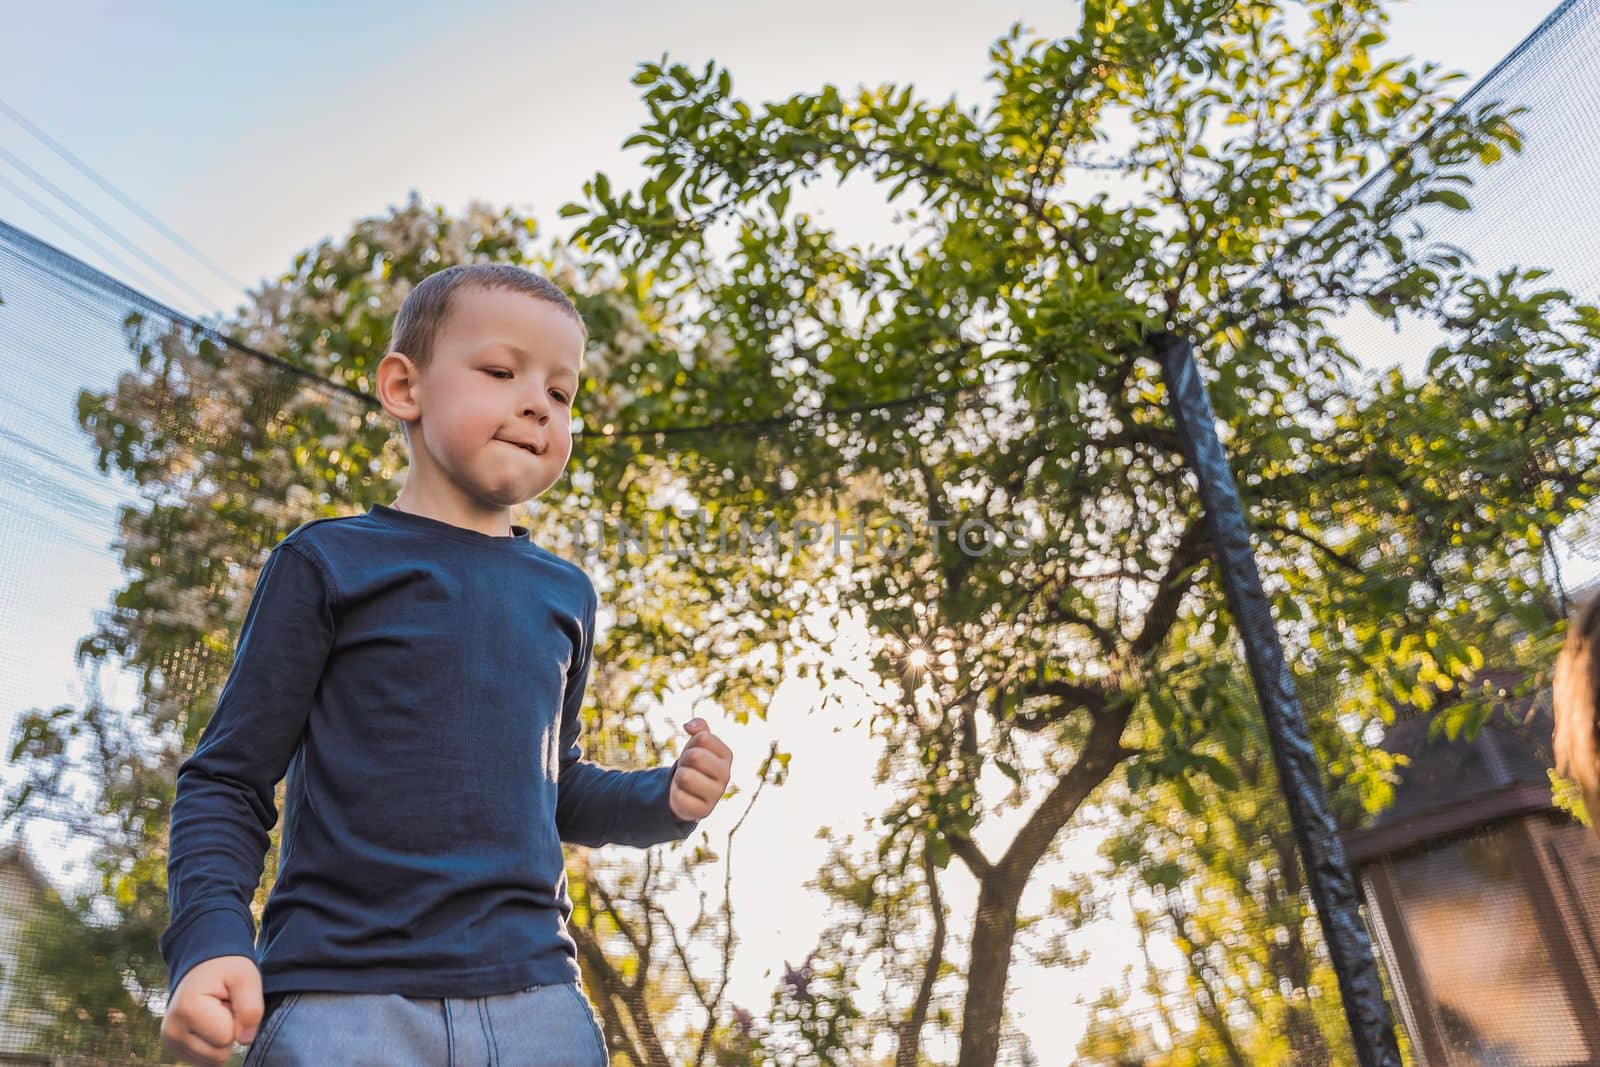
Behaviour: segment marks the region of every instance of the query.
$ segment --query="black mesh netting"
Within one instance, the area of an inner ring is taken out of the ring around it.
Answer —
[[[569,478],[522,514],[541,542],[586,564],[606,606],[591,701],[589,754],[620,767],[661,763],[695,700],[713,701],[745,770],[710,830],[668,850],[572,850],[570,887],[585,978],[617,1063],[889,1063],[912,1004],[926,1013],[926,1062],[954,1062],[961,1016],[984,972],[979,880],[1001,886],[1010,854],[1048,865],[1023,900],[1002,1002],[1001,1063],[1355,1063],[1237,639],[1224,615],[1195,603],[1221,600],[1191,480],[1165,424],[1118,421],[1092,389],[1048,388],[1020,361],[952,377],[933,357],[908,386],[834,402],[801,386],[698,410],[674,355],[628,283],[532,254],[505,215],[451,221],[413,205],[314,252],[230,319],[197,324],[8,225],[0,224],[0,715],[10,738],[0,889],[0,1062],[154,1063],[167,974],[155,946],[166,921],[165,826],[177,766],[207,723],[264,553],[299,523],[393,500],[405,463],[403,440],[369,394],[391,320],[410,283],[449,258],[529,261],[575,291],[595,339]],[[1567,3],[1452,113],[1507,107],[1519,143],[1450,162],[1472,207],[1388,197],[1406,162],[1382,171],[1286,255],[1325,249],[1353,290],[1333,329],[1360,363],[1319,378],[1298,402],[1252,410],[1215,337],[1191,337],[1217,405],[1293,674],[1368,901],[1368,928],[1384,962],[1408,1062],[1578,1064],[1600,1059],[1597,847],[1549,802],[1549,723],[1540,681],[1560,622],[1600,560],[1591,522],[1592,378],[1600,221],[1586,190],[1600,160],[1597,0]],[[1481,277],[1413,315],[1390,248],[1364,241],[1382,211],[1401,212],[1404,250],[1436,245],[1435,271]],[[1069,799],[1083,755],[1122,763],[1057,839],[1030,839],[1028,813]],[[1078,1048],[1038,1048],[1026,1033],[1072,998],[1089,1021]],[[1255,300],[1223,312],[1230,329],[1265,318],[1289,269],[1267,266]],[[702,372],[724,373],[714,340],[692,338]],[[1147,366],[1118,381],[1159,398],[1160,382]],[[1415,151],[1449,156],[1449,117]],[[276,829],[257,904],[275,875]]]

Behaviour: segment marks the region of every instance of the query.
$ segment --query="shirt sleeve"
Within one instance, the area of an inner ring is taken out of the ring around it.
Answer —
[[[568,671],[566,688],[562,698],[556,822],[561,841],[593,847],[614,843],[642,848],[687,837],[697,827],[699,820],[677,818],[671,811],[667,796],[677,761],[668,766],[634,770],[607,768],[584,758],[580,744],[581,708],[591,672],[597,600],[591,586],[584,615],[580,649]]]
[[[261,878],[270,830],[279,818],[274,793],[300,743],[334,634],[332,595],[317,564],[291,541],[276,546],[262,568],[238,638],[233,666],[193,753],[179,767],[169,826],[168,883],[170,922],[159,941],[174,990],[194,964],[227,954],[255,958],[255,932],[251,903]]]

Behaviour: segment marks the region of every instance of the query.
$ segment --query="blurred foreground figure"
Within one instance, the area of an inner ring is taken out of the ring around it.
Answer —
[[[1596,656],[1596,642],[1600,633],[1600,595],[1595,595],[1579,608],[1571,620],[1563,648],[1557,659],[1553,691],[1554,731],[1553,741],[1557,773],[1576,780],[1579,785],[1591,824],[1600,832],[1600,706],[1596,703],[1600,690],[1600,656]]]

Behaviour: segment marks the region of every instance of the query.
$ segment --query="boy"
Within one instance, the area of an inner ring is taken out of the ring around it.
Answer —
[[[1576,780],[1592,827],[1600,833],[1600,650],[1595,647],[1600,635],[1600,596],[1593,596],[1571,617],[1562,650],[1557,658],[1553,688],[1554,720],[1553,744],[1557,773]]]
[[[584,571],[531,542],[527,528],[510,525],[510,506],[537,497],[558,481],[571,452],[570,418],[587,334],[576,309],[557,286],[522,269],[500,264],[451,267],[427,278],[406,297],[377,376],[379,400],[405,429],[412,466],[394,504],[303,524],[276,546],[262,569],[215,714],[179,774],[171,817],[168,867],[171,921],[160,941],[174,990],[161,1030],[166,1051],[197,1063],[223,1064],[236,1041],[251,1043],[249,1065],[408,1064],[598,1065],[610,1061],[592,1008],[580,987],[561,843],[647,845],[685,838],[716,805],[728,785],[732,753],[698,718],[673,765],[626,772],[581,759],[578,714],[591,666],[597,596]],[[279,871],[255,937],[250,907],[276,815],[274,787],[288,776]]]

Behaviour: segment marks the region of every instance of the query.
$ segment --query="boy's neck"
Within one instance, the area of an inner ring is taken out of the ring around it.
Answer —
[[[398,510],[432,519],[492,536],[510,536],[513,532],[509,507],[488,505],[467,499],[459,494],[431,492],[409,477],[391,506]]]

